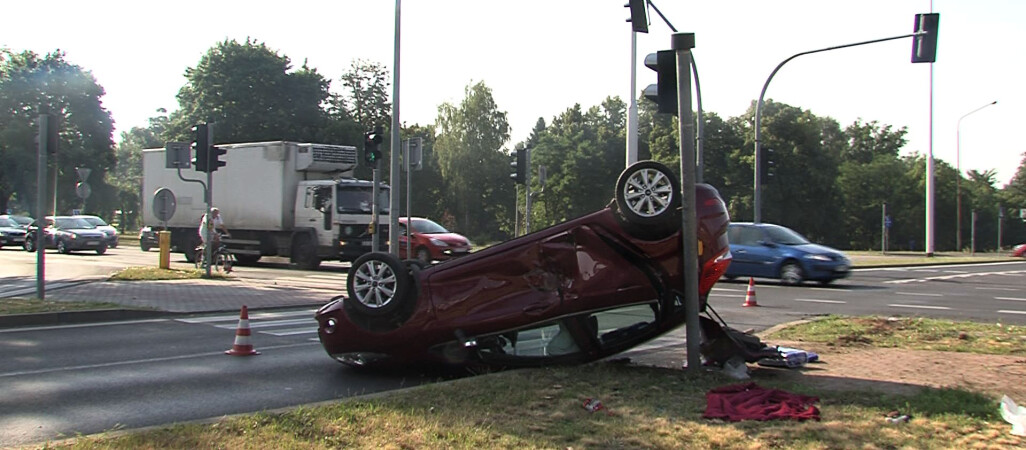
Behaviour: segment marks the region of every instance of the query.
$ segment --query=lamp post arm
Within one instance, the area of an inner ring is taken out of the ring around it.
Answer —
[[[756,105],[754,131],[755,135],[754,152],[754,181],[753,204],[754,213],[753,222],[761,223],[761,180],[760,165],[761,153],[760,149],[761,141],[761,112],[764,102],[765,94],[772,79],[779,70],[788,62],[800,56],[822,52],[882,42],[912,37],[922,34],[922,32],[853,43],[808,51],[794,54],[777,65],[766,80],[760,94]]]

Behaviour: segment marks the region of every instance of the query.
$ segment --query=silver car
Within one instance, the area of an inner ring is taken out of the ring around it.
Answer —
[[[119,234],[116,228],[110,225],[99,217],[92,215],[76,215],[72,218],[82,219],[92,225],[98,230],[102,231],[105,235],[105,239],[108,248],[116,248],[119,240]]]

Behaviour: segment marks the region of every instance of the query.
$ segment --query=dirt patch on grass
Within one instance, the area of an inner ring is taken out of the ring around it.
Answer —
[[[866,389],[895,394],[911,394],[921,387],[948,388],[961,388],[994,396],[1008,395],[1018,402],[1026,402],[1026,355],[987,355],[970,353],[915,350],[893,348],[851,347],[783,341],[776,341],[772,344],[812,351],[819,355],[820,362],[810,364],[800,370],[770,369],[753,366],[753,377],[772,376],[796,376],[825,389],[838,390]]]

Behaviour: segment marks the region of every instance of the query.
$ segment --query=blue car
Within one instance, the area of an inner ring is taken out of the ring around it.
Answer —
[[[728,238],[733,259],[724,276],[728,279],[739,277],[779,278],[783,284],[798,285],[807,280],[817,281],[825,285],[837,279],[848,277],[850,273],[851,263],[844,253],[829,247],[812,243],[800,234],[783,226],[764,223],[730,223],[728,230]]]

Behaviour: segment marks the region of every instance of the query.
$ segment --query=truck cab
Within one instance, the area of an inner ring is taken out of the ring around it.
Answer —
[[[316,238],[316,247],[323,249],[332,249],[330,254],[318,254],[323,259],[330,259],[344,261],[351,261],[370,251],[375,233],[380,245],[385,245],[389,210],[389,189],[387,185],[380,186],[377,199],[379,214],[378,227],[372,227],[373,220],[368,221],[368,216],[373,214],[373,183],[365,180],[349,179],[313,180],[299,182],[295,212],[296,229],[310,229]]]

